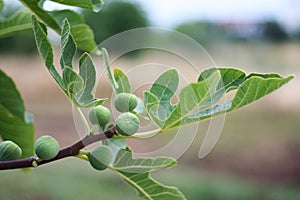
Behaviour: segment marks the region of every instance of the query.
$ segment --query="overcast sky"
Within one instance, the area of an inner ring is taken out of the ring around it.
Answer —
[[[245,22],[251,23],[253,22],[257,22],[269,19],[274,19],[288,27],[292,28],[296,26],[300,26],[300,0],[145,0],[132,0],[140,3],[150,18],[152,25],[159,26],[164,26],[171,27],[179,23],[190,20],[197,20],[197,19],[228,22],[228,21]]]

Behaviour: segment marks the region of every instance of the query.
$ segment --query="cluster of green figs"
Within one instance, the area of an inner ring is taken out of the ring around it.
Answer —
[[[133,110],[137,107],[138,103],[138,98],[134,94],[126,93],[121,93],[116,95],[114,99],[114,106],[121,114],[116,118],[115,123],[117,134],[124,136],[130,136],[134,134],[138,131],[140,122],[138,117],[134,114]],[[36,155],[38,159],[45,160],[50,160],[56,157],[60,150],[60,146],[56,139],[48,135],[44,135],[37,139],[34,146]],[[95,169],[100,170],[104,170],[110,165],[112,161],[113,155],[111,147],[106,145],[102,145],[97,147],[92,151],[87,154],[89,160],[91,164]],[[90,109],[88,116],[90,121],[94,126],[99,127],[101,131],[105,131],[107,125],[111,118],[111,113],[109,109],[102,105],[98,105]],[[15,143],[11,141],[7,140],[0,143],[0,161],[16,160],[22,157],[22,151],[20,147]]]
[[[121,113],[116,119],[115,123],[116,125],[117,133],[124,136],[130,136],[137,132],[138,131],[140,122],[138,117],[134,114],[132,112],[136,107],[138,103],[138,99],[137,98],[134,94],[126,93],[121,93],[116,95],[114,99],[114,105],[117,110]],[[99,125],[102,130],[105,130],[106,125],[110,121],[111,117],[111,113],[109,109],[101,105],[92,108],[89,112],[89,119],[91,123],[95,125]]]
[[[138,103],[138,99],[134,94],[126,93],[121,93],[116,95],[114,99],[114,106],[121,114],[116,118],[115,123],[117,134],[125,136],[130,136],[134,134],[138,131],[140,122],[138,117],[132,111],[137,107]],[[112,162],[113,155],[111,147],[106,145],[102,145],[97,147],[89,153],[88,157],[92,167],[98,170],[105,170]],[[101,105],[99,105],[89,110],[89,119],[91,123],[100,127],[103,131],[111,118],[111,113],[109,109]]]

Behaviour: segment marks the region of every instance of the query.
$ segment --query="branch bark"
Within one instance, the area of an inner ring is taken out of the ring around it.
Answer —
[[[113,127],[109,129],[102,133],[96,134],[92,134],[85,137],[81,140],[68,147],[66,147],[60,150],[58,154],[55,158],[48,160],[40,160],[36,157],[35,156],[27,158],[15,160],[7,161],[0,161],[0,170],[16,169],[23,168],[37,167],[37,166],[52,162],[58,160],[68,157],[78,155],[80,150],[89,145],[98,141],[100,141],[108,138],[112,138],[116,133],[116,129],[117,128]]]

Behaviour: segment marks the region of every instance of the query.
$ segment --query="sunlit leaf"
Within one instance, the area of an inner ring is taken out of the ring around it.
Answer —
[[[67,5],[78,7],[86,9],[93,10],[95,12],[101,11],[100,10],[103,4],[102,0],[51,0],[51,1]]]
[[[243,72],[239,70],[230,68],[214,68],[203,71],[200,75],[197,83],[191,83],[182,89],[179,94],[179,102],[173,107],[175,107],[167,119],[159,119],[159,114],[158,110],[160,103],[159,98],[153,94],[153,91],[147,92],[144,93],[144,100],[146,109],[149,116],[156,125],[162,129],[162,131],[203,120],[218,115],[235,110],[253,102],[279,88],[291,80],[294,76],[291,76],[284,78],[277,74],[251,74],[248,76]],[[237,91],[233,99],[224,103],[218,104],[219,100],[228,92],[228,91],[237,90]],[[155,88],[162,93],[166,89],[157,87]]]
[[[230,112],[247,105],[263,97],[279,88],[290,81],[294,76],[290,76],[286,78],[281,77],[276,74],[251,74],[245,78],[243,83],[238,86],[234,87],[237,91],[232,99],[225,103],[215,105],[211,107],[205,108],[197,112],[192,113],[184,117],[176,123],[171,126],[172,128],[187,124],[207,119],[208,118],[222,114],[226,112]]]
[[[242,107],[255,101],[279,88],[294,78],[294,76],[290,76],[286,78],[280,77],[279,75],[269,74],[267,75],[252,75],[243,82],[243,84],[239,87],[237,92],[235,96],[232,101],[232,106],[230,110],[235,110],[238,108]]]
[[[205,104],[206,102],[210,102],[216,93],[217,84],[218,84],[220,78],[218,72],[214,72],[213,75],[209,76],[206,80],[207,81],[201,81],[197,83],[192,83],[188,85],[181,90],[179,94],[179,102],[176,106],[176,107],[169,117],[165,122],[163,128],[167,128],[172,127],[176,124],[180,123],[184,118],[193,113],[200,107],[198,106]]]

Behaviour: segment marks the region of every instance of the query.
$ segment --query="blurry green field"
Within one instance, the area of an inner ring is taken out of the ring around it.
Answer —
[[[50,200],[58,200],[75,199],[73,200],[90,199],[116,200],[123,199],[130,200],[139,199],[131,188],[117,177],[110,172],[101,172],[91,169],[89,165],[74,158],[63,161],[59,163],[54,163],[49,166],[44,166],[27,173],[20,171],[11,171],[1,172],[0,193],[0,199],[7,200],[35,200],[39,199]],[[177,169],[161,171],[154,176],[166,184],[176,185],[184,192],[189,200],[222,200],[226,199],[235,200],[252,200],[256,199],[263,200],[296,200],[300,198],[300,190],[296,186],[290,185],[280,185],[282,186],[260,183],[244,179],[213,173],[206,173],[200,170],[197,170],[186,167],[177,167]]]
[[[261,111],[248,109],[229,115],[227,120],[236,124],[226,124],[218,144],[211,154],[203,160],[198,160],[197,155],[201,141],[196,140],[190,149],[179,160],[178,166],[153,174],[156,178],[166,184],[179,187],[189,200],[263,200],[300,200],[300,186],[297,168],[291,171],[291,166],[298,167],[290,161],[298,162],[299,138],[299,127],[297,121],[300,117],[299,113],[290,112],[281,119],[279,111],[272,111],[265,109]],[[84,199],[107,199],[111,200],[126,199],[130,200],[139,199],[128,185],[110,171],[100,172],[91,168],[87,162],[72,158],[39,167],[27,173],[20,170],[14,171],[0,171],[0,200],[14,200],[21,199],[28,200],[43,199],[47,200]],[[230,163],[234,165],[242,164],[236,173]],[[263,174],[260,178],[255,169],[262,170]],[[280,174],[287,172],[282,180]],[[251,123],[246,120],[252,117]],[[290,152],[298,151],[294,154]],[[204,122],[203,127],[207,126]]]

